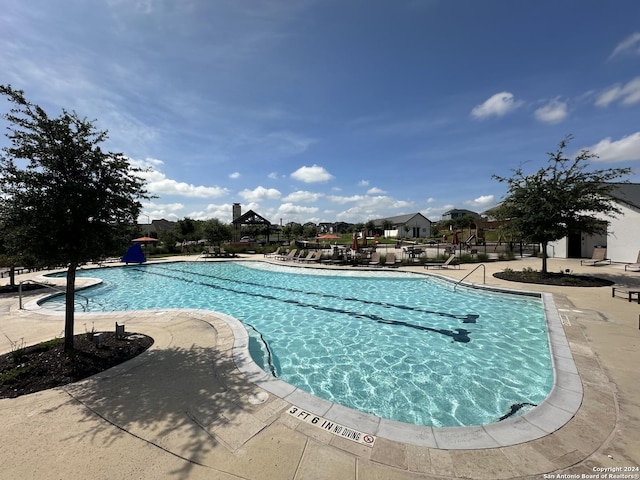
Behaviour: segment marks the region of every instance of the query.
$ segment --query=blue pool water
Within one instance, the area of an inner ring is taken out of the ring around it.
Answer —
[[[402,272],[340,271],[300,268],[256,262],[170,263],[79,271],[78,276],[101,278],[104,283],[81,292],[90,299],[87,309],[91,311],[133,310],[167,308],[198,308],[219,311],[237,318],[247,326],[252,356],[264,370],[310,393],[345,406],[393,420],[438,427],[486,424],[497,421],[510,412],[513,405],[538,404],[551,392],[553,377],[542,302],[538,297],[495,293],[458,286],[454,293],[451,283],[438,278]],[[59,298],[44,303],[45,308],[59,308]]]

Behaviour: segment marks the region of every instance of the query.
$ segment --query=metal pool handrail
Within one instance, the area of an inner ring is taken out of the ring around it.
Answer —
[[[22,285],[25,283],[30,283],[42,286],[48,288],[57,292],[58,293],[65,293],[66,290],[58,287],[52,286],[52,285],[28,279],[29,280],[24,280],[19,283],[19,309],[23,309],[22,300]],[[85,300],[87,307],[89,301],[88,297],[82,295],[76,292],[75,295],[80,297]]]
[[[482,267],[483,269],[483,284],[487,283],[486,282],[486,268],[484,264],[479,264],[471,271],[461,279],[454,285],[453,290],[455,292],[457,286],[473,273],[479,268]]]

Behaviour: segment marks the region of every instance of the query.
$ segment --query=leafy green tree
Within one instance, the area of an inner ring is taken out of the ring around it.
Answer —
[[[291,224],[292,232],[292,237],[295,238],[301,238],[303,234],[303,227],[301,224],[297,223],[293,223]]]
[[[230,226],[223,223],[217,219],[211,219],[204,222],[203,229],[203,233],[205,238],[209,243],[214,244],[219,244],[224,241],[229,240],[232,236],[232,230]]]
[[[67,272],[64,349],[68,351],[73,349],[74,323],[74,304],[76,269],[80,264],[104,256],[121,244],[124,230],[135,224],[141,209],[140,199],[149,198],[137,168],[132,168],[127,158],[121,153],[104,152],[100,146],[107,139],[107,132],[97,130],[92,122],[64,110],[60,116],[51,119],[41,107],[26,100],[22,91],[1,84],[0,93],[12,103],[10,112],[1,116],[8,121],[10,146],[4,148],[0,160],[0,222],[5,228],[0,232],[9,255],[15,257],[21,254],[32,258],[40,266],[67,266]]]
[[[292,226],[290,225],[286,225],[282,227],[281,234],[285,239],[289,242],[294,238]]]
[[[178,221],[175,227],[177,230],[178,237],[182,237],[183,240],[198,240],[197,235],[197,222],[189,217],[185,217],[185,218]]]
[[[304,238],[311,239],[315,238],[318,234],[318,230],[317,226],[313,223],[308,223],[303,226],[303,234],[302,234]]]
[[[377,233],[376,230],[375,222],[372,220],[368,220],[365,225],[365,227],[367,231],[367,235],[369,236],[373,236]]]
[[[572,233],[582,232],[588,234],[605,233],[609,222],[596,217],[597,213],[601,217],[619,214],[620,210],[614,204],[610,195],[613,186],[610,182],[632,173],[629,168],[615,168],[588,170],[590,159],[597,156],[584,149],[572,159],[565,157],[565,150],[572,137],[568,136],[560,142],[557,150],[548,154],[548,165],[531,174],[525,174],[521,167],[514,170],[512,178],[493,175],[494,179],[507,184],[508,189],[502,204],[497,209],[498,219],[509,221],[508,227],[515,236],[542,245],[542,273],[547,274],[547,244],[565,237]]]

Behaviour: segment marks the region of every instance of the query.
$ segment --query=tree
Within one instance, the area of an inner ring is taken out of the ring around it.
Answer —
[[[588,170],[589,159],[597,157],[586,150],[580,151],[573,160],[566,157],[564,152],[572,137],[568,136],[560,142],[557,150],[548,154],[548,165],[529,175],[525,175],[521,167],[513,170],[514,174],[511,178],[493,175],[494,179],[506,183],[508,187],[506,195],[497,211],[499,219],[508,220],[508,228],[519,238],[542,244],[542,273],[547,274],[547,244],[565,237],[572,233],[582,232],[588,234],[605,233],[609,222],[598,217],[617,215],[621,212],[614,204],[610,195],[613,186],[610,182],[625,176],[632,171],[628,168],[616,168]]]
[[[203,228],[203,232],[204,236],[209,243],[214,244],[218,244],[232,237],[232,231],[230,226],[223,223],[217,219],[211,219],[204,222]]]
[[[93,123],[63,109],[61,116],[52,119],[41,107],[26,100],[23,91],[0,84],[0,91],[12,104],[10,112],[1,116],[8,121],[10,146],[3,148],[0,157],[0,221],[4,228],[1,233],[6,251],[13,256],[23,255],[33,258],[38,266],[67,266],[67,271],[64,348],[67,352],[73,349],[75,280],[77,267],[82,263],[107,255],[120,245],[125,234],[135,224],[141,209],[140,199],[149,199],[142,179],[137,175],[141,170],[131,166],[123,154],[102,151],[100,146],[107,138],[107,132],[97,130]]]

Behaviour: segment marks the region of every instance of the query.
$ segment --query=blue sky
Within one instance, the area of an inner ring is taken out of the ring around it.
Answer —
[[[433,221],[453,207],[481,212],[499,203],[505,187],[491,178],[494,173],[505,177],[522,164],[526,172],[538,169],[567,134],[574,135],[569,154],[585,148],[600,156],[593,168],[632,167],[631,181],[640,182],[640,3],[636,0],[485,0],[266,0],[2,0],[0,11],[0,82],[24,90],[28,98],[56,116],[64,107],[96,121],[99,128],[109,130],[108,149],[125,153],[135,165],[150,166],[148,189],[158,197],[144,205],[143,224],[149,219],[210,218],[231,222],[231,204],[238,202],[274,222],[355,222],[419,211]]]

